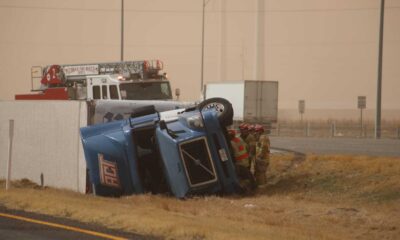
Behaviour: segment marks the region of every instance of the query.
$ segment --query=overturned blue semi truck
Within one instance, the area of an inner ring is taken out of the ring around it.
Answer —
[[[238,180],[226,132],[226,126],[232,123],[233,112],[231,104],[223,99],[210,99],[200,103],[198,107],[161,112],[156,112],[154,106],[147,106],[135,110],[128,119],[81,128],[81,135],[89,175],[93,193],[102,196],[116,196],[146,193],[145,192],[171,194],[178,198],[201,194],[228,194],[240,191]]]

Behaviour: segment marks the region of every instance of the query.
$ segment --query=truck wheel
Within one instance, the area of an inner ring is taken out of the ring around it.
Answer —
[[[233,108],[231,103],[227,100],[223,98],[211,98],[205,100],[198,104],[198,108],[201,112],[202,111],[209,109],[214,109],[218,114],[218,118],[222,126],[227,126],[232,125],[233,121]]]

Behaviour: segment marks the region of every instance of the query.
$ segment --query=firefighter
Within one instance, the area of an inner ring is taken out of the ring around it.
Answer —
[[[255,131],[256,144],[255,165],[255,170],[254,174],[258,185],[262,185],[266,184],[267,179],[266,178],[266,172],[269,165],[270,145],[270,141],[268,136],[264,133],[264,129],[262,125],[256,124],[254,129]]]
[[[255,131],[255,126],[257,125],[253,124],[248,124],[248,130],[249,134],[253,135],[254,137]]]
[[[236,131],[232,129],[228,130],[234,156],[236,172],[239,179],[240,186],[243,193],[249,193],[255,189],[257,185],[254,177],[250,171],[249,159],[249,155],[246,148],[246,144],[240,136],[236,136]]]
[[[247,146],[247,150],[249,154],[249,168],[252,173],[254,173],[254,165],[256,149],[255,147],[256,143],[256,140],[253,134],[251,133],[253,130],[254,129],[252,125],[245,123],[243,123],[239,125],[240,132],[241,132],[240,136],[245,142]]]
[[[254,176],[255,170],[255,161],[256,147],[256,143],[257,141],[255,135],[255,124],[249,124],[248,127],[248,132],[249,136],[247,138],[248,143],[251,154],[250,159],[250,169]]]

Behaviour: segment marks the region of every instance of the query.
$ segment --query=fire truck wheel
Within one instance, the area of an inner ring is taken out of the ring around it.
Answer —
[[[223,98],[211,98],[203,101],[204,102],[199,103],[198,107],[201,111],[212,108],[216,110],[218,114],[218,118],[222,126],[227,126],[232,125],[233,121],[233,108],[231,103],[227,100]]]

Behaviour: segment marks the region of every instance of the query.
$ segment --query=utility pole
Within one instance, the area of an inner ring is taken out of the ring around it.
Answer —
[[[219,59],[220,67],[219,65],[220,72],[219,70],[220,76],[220,81],[225,81],[226,79],[226,52],[227,52],[226,45],[226,36],[227,38],[226,24],[227,20],[226,19],[226,1],[228,0],[220,0],[220,7],[221,11],[220,18],[220,50]]]
[[[203,4],[202,19],[202,45],[201,62],[201,96],[204,97],[203,95],[204,93],[204,57],[204,48],[205,24],[205,8],[208,3],[210,0],[207,1],[203,0]]]
[[[206,4],[205,0],[203,0],[202,18],[202,44],[201,61],[201,92],[201,96],[203,96],[203,91],[204,73],[204,43],[205,25],[205,8]]]
[[[376,109],[375,130],[375,138],[377,139],[381,138],[381,103],[382,81],[382,67],[383,45],[383,40],[384,20],[384,16],[385,0],[381,0],[380,17],[380,21],[379,42],[379,47],[378,64],[378,68],[377,89],[377,96]]]
[[[264,8],[265,4],[264,0],[257,0],[257,12],[255,16],[255,54],[254,75],[254,80],[264,80],[264,46],[265,42],[264,35],[264,28],[265,22],[264,15]]]
[[[120,58],[121,56],[120,60],[123,61],[124,61],[124,0],[121,0],[121,53]]]

